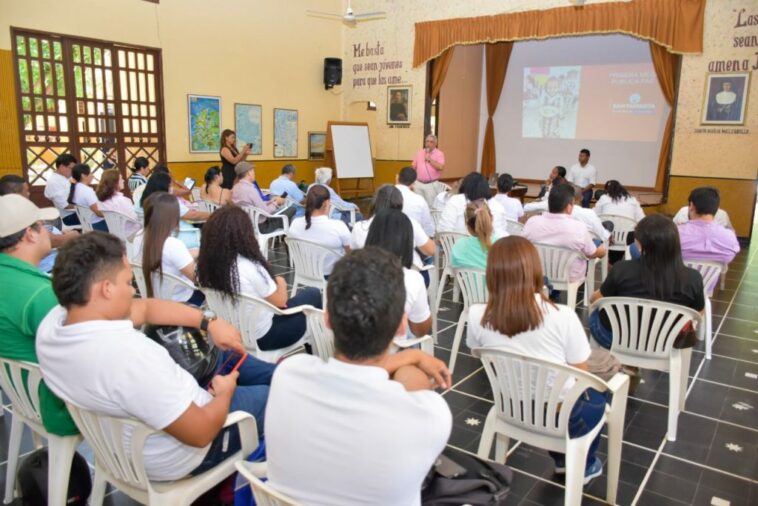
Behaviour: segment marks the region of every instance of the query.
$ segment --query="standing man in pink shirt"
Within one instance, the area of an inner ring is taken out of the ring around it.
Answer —
[[[700,187],[695,189],[690,193],[688,211],[689,221],[678,226],[683,260],[699,260],[719,262],[729,264],[741,249],[734,230],[729,229],[714,221],[714,217],[719,209],[720,197],[718,190],[712,187]]]
[[[424,148],[418,151],[413,160],[412,165],[417,173],[417,179],[414,186],[415,191],[425,198],[430,208],[432,207],[437,193],[434,183],[439,180],[441,172],[444,168],[445,164],[445,157],[443,152],[437,148],[437,139],[435,135],[430,134],[425,137]]]

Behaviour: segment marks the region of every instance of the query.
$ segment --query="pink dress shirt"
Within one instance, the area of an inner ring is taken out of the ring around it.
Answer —
[[[532,242],[571,249],[579,252],[587,256],[593,255],[597,249],[585,225],[569,215],[563,214],[544,213],[540,216],[534,216],[527,221],[522,231],[521,235]],[[569,278],[572,282],[581,280],[586,277],[587,260],[576,260],[570,269]]]
[[[233,186],[231,198],[234,204],[242,206],[251,206],[256,207],[270,214],[275,212],[279,208],[273,199],[267,202],[263,200],[252,182],[245,180],[240,180]],[[267,218],[259,215],[259,223],[263,223]]]
[[[139,223],[140,220],[138,218],[135,211],[134,205],[131,200],[120,192],[115,192],[111,197],[105,201],[100,201],[97,208],[101,211],[114,211],[124,215]],[[141,228],[137,223],[126,222],[126,230],[127,236],[131,236],[137,233]]]
[[[426,161],[426,155],[427,153],[425,149],[421,149],[417,153],[413,160],[412,165],[417,172],[417,177],[420,182],[427,183],[435,181],[440,178],[440,171],[434,168],[431,164]],[[443,152],[436,148],[431,151],[430,156],[431,159],[436,162],[443,165],[445,164],[445,157]]]
[[[740,250],[740,246],[734,231],[726,228],[714,221],[691,220],[678,226],[683,259],[688,260],[700,260],[727,263],[731,262]]]

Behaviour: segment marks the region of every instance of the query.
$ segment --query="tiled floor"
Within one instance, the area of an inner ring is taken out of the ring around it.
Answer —
[[[758,240],[751,249],[742,251],[730,266],[726,278],[726,289],[716,292],[713,299],[714,331],[713,359],[705,361],[703,344],[699,342],[693,354],[685,413],[680,416],[677,442],[666,441],[668,374],[654,371],[643,371],[643,381],[627,404],[618,503],[622,505],[664,505],[745,506],[758,504],[758,309]],[[492,392],[480,363],[463,343],[457,361],[453,389],[444,395],[454,415],[454,426],[448,445],[461,451],[476,452],[484,419],[492,404]],[[553,462],[545,451],[512,441],[507,463],[514,469],[514,479],[507,505],[563,504],[563,479],[553,474]],[[452,291],[448,286],[439,315],[439,341],[435,351],[437,357],[447,361],[461,306],[451,301]],[[11,416],[6,415],[0,427],[0,486],[4,490],[6,453]],[[602,504],[605,492],[605,477],[599,477],[586,486],[584,504]],[[278,246],[270,255],[276,271],[292,280],[285,252]],[[106,505],[128,505],[135,503],[117,491],[107,496]],[[32,449],[30,437],[26,433],[21,453]],[[576,310],[586,325],[586,307],[580,307]],[[79,451],[88,458],[91,452],[84,444]],[[605,439],[600,446],[601,458],[605,458]]]

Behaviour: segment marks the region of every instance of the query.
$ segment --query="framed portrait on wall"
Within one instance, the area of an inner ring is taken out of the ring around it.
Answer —
[[[245,144],[252,144],[250,154],[255,155],[262,155],[262,108],[260,105],[235,103],[235,127],[237,147],[240,151]]]
[[[701,124],[744,125],[746,116],[750,79],[750,72],[742,72],[738,73],[707,73],[703,101]]]
[[[311,160],[320,160],[325,158],[325,152],[326,132],[308,132],[308,158]]]
[[[196,95],[188,95],[188,118],[190,153],[199,153],[218,152],[220,148],[221,102],[221,97]]]
[[[411,121],[411,103],[412,87],[408,85],[404,86],[387,86],[387,124],[397,124],[408,125]]]
[[[274,108],[274,158],[295,158],[298,154],[298,110],[280,109]]]

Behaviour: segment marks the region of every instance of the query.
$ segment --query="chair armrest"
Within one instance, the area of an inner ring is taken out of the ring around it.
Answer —
[[[610,380],[606,382],[608,386],[609,390],[615,394],[625,388],[628,392],[629,376],[619,372],[614,375]]]
[[[258,478],[267,478],[267,462],[249,462],[244,460],[240,460],[235,463],[235,467],[244,475],[244,473],[249,473]]]
[[[304,308],[317,309],[311,305],[304,304],[297,306],[285,308],[277,308],[278,312],[283,315],[291,315],[303,312]]]
[[[243,455],[250,455],[258,446],[258,434],[256,420],[251,414],[243,411],[235,411],[228,414],[223,427],[225,428],[235,424],[239,426],[239,434]]]
[[[399,338],[398,337],[394,338],[393,343],[396,346],[401,349],[406,349],[415,346],[432,339],[432,336],[426,334],[425,336],[407,339]]]

